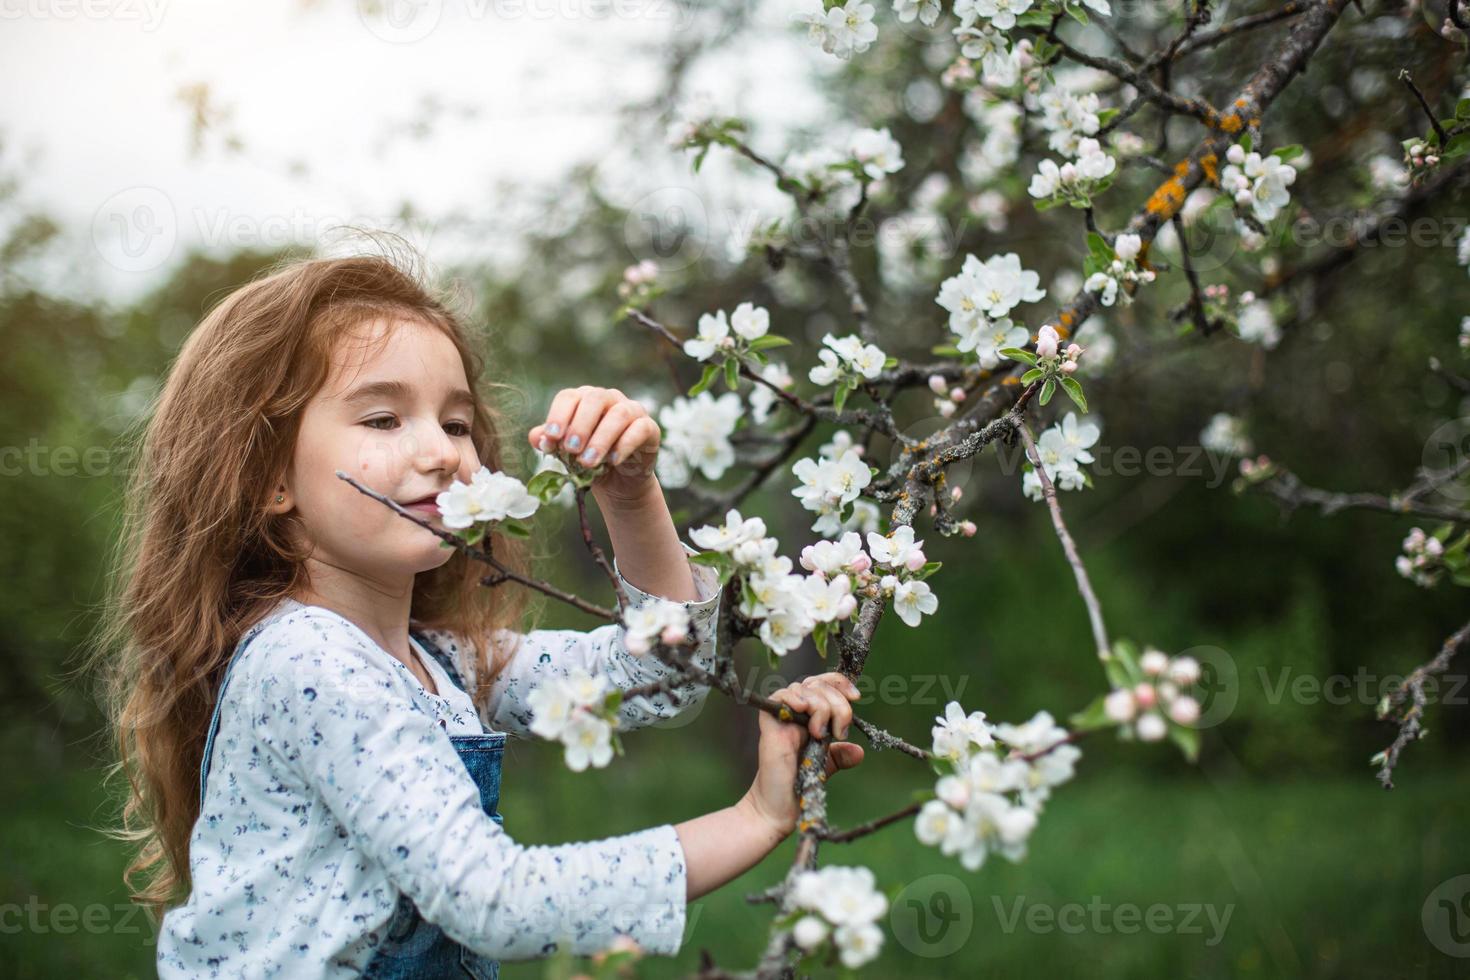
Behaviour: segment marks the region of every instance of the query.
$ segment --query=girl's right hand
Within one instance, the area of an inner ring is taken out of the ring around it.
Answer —
[[[784,838],[797,826],[800,809],[795,793],[795,777],[801,753],[811,737],[824,737],[830,731],[838,738],[845,737],[852,719],[851,703],[861,696],[854,683],[841,672],[829,672],[803,679],[776,692],[770,699],[811,715],[807,726],[781,721],[768,712],[760,711],[759,768],[755,779],[743,802]],[[858,765],[864,757],[864,748],[851,742],[833,741],[828,744],[826,762],[827,775]]]

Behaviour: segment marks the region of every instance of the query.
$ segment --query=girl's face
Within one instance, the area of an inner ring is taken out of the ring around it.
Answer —
[[[314,558],[389,586],[443,564],[453,554],[433,535],[334,475],[339,470],[442,527],[433,498],[456,480],[465,481],[481,466],[471,439],[474,404],[460,355],[451,340],[436,328],[412,320],[386,319],[368,322],[348,332],[335,350],[327,382],[305,407],[287,482],[288,499],[281,509],[296,509],[312,545]]]

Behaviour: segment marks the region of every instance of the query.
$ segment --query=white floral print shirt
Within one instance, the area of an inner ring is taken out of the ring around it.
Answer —
[[[447,736],[498,731],[529,737],[526,695],[538,682],[580,666],[624,689],[658,680],[670,671],[655,657],[630,654],[617,623],[589,630],[531,630],[497,679],[483,716],[431,655],[418,651],[440,694],[429,693],[409,669],[343,616],[287,599],[263,621],[266,625],[238,657],[226,686],[201,812],[190,839],[191,896],[163,917],[156,961],[162,978],[338,978],[358,975],[381,941],[401,890],[451,938],[486,956],[508,959],[543,957],[567,948],[582,955],[604,949],[621,933],[655,953],[677,953],[685,924],[686,866],[673,824],[595,841],[552,846],[522,846],[483,811],[476,786]],[[675,687],[676,705],[665,693],[624,700],[621,727],[643,727],[700,704],[709,692],[702,684]],[[701,600],[685,604],[700,638],[695,660],[711,670],[720,586],[711,568],[691,564]],[[425,631],[473,687],[470,640],[445,631]],[[501,811],[531,813],[535,804],[516,805],[514,771],[506,771]],[[623,579],[630,600],[638,605],[653,598]]]

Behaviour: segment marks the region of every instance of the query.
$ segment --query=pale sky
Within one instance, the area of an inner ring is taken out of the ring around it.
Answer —
[[[20,172],[23,199],[60,218],[67,235],[64,259],[47,272],[77,292],[126,297],[149,287],[194,243],[225,252],[237,247],[312,241],[342,222],[391,227],[439,259],[460,258],[467,244],[490,255],[512,254],[517,230],[539,214],[478,213],[473,244],[441,234],[435,216],[465,214],[466,205],[488,210],[493,188],[505,181],[546,184],[578,160],[601,159],[628,203],[693,185],[707,203],[730,191],[735,167],[714,158],[692,185],[686,164],[659,140],[637,148],[610,146],[620,105],[649,98],[662,77],[657,52],[694,25],[690,0],[383,0],[382,14],[365,13],[350,0],[0,0],[0,133],[4,170]],[[784,3],[763,4],[748,45],[709,61],[691,85],[723,109],[758,118],[757,136],[779,151],[786,127],[823,122],[823,105],[810,73],[837,67],[789,28]],[[229,118],[194,157],[182,88],[204,82]],[[426,140],[391,137],[427,120],[424,98],[432,93],[443,105]],[[392,217],[405,199],[429,218],[407,228]],[[244,139],[244,153],[227,152],[222,137],[232,131]]]

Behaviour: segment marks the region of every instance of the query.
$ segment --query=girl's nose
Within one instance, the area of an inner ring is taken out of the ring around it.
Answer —
[[[416,441],[418,445],[415,464],[422,471],[429,472],[440,470],[453,474],[459,470],[462,460],[461,453],[455,441],[436,424],[424,424],[419,427],[421,435]]]

